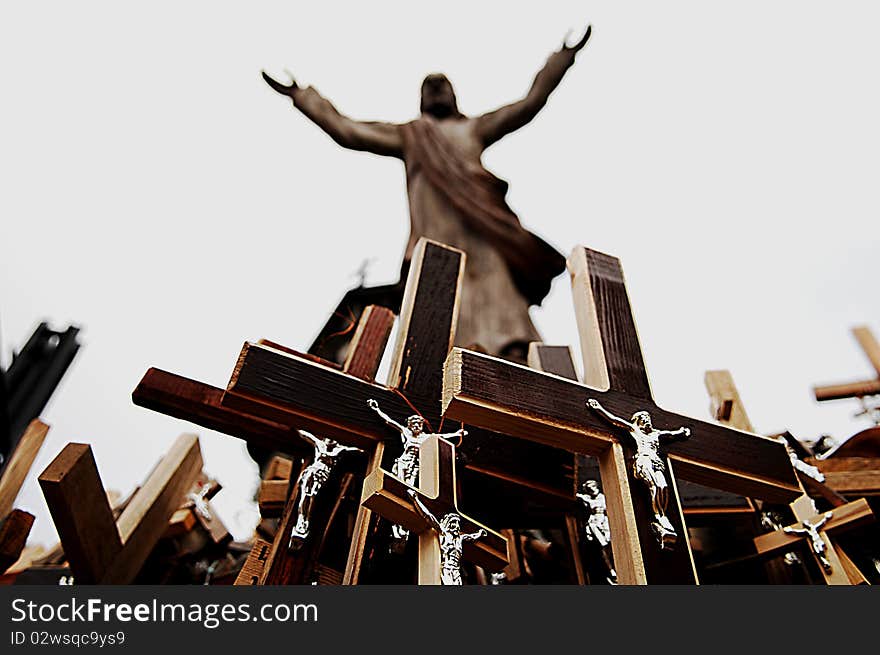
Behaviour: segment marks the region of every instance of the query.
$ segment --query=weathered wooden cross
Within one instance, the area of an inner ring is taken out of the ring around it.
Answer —
[[[456,347],[447,359],[444,382],[443,407],[446,417],[510,435],[598,457],[611,526],[613,554],[621,584],[668,583],[692,583],[697,581],[674,481],[677,475],[698,483],[749,496],[788,502],[800,493],[785,447],[774,441],[672,413],[658,407],[653,401],[619,260],[579,246],[569,259],[587,386]],[[666,506],[667,518],[679,538],[673,548],[661,548],[650,527],[655,517],[645,483],[634,474],[634,463],[643,470],[625,433],[609,425],[608,420],[586,404],[593,398],[611,413],[641,421],[639,412],[649,412],[651,421],[662,429],[687,427],[691,435],[663,446],[662,460],[666,467],[668,502]]]
[[[789,551],[803,539],[809,539],[810,548],[826,583],[833,585],[847,585],[853,583],[852,574],[856,575],[856,582],[864,582],[863,577],[845,554],[831,543],[826,534],[829,530],[840,531],[853,528],[873,520],[872,512],[864,499],[838,506],[826,515],[817,511],[814,501],[808,496],[800,481],[803,474],[799,474],[800,496],[789,504],[797,523],[784,529],[757,536],[754,541],[758,554],[765,555],[779,554]],[[732,427],[750,432],[755,432],[729,371],[707,371],[704,379],[719,421]]]
[[[455,446],[436,435],[428,438],[420,447],[419,489],[415,489],[381,468],[374,469],[364,481],[362,496],[363,505],[383,517],[419,535],[419,551],[418,584],[422,585],[461,584],[460,561],[463,557],[491,572],[499,570],[508,564],[507,541],[505,537],[477,523],[460,512],[457,505]]]
[[[128,503],[121,515],[115,521],[89,445],[70,442],[41,474],[39,480],[68,562],[77,584],[127,584],[133,581],[156,544],[165,532],[169,521],[202,469],[202,458],[197,436],[185,434],[179,437]]]

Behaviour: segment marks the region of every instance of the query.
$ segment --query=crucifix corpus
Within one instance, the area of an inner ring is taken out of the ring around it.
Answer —
[[[507,541],[502,535],[477,523],[459,511],[456,497],[455,446],[437,435],[430,435],[421,445],[418,455],[420,460],[418,489],[380,468],[375,469],[364,481],[362,496],[363,505],[396,524],[419,534],[419,555],[418,584],[423,585],[462,585],[461,564],[463,558],[476,564],[491,572],[500,570],[508,564]]]
[[[523,99],[473,118],[460,113],[451,81],[443,74],[429,74],[421,85],[420,117],[405,124],[355,121],[343,115],[312,87],[300,87],[294,79],[286,85],[263,73],[263,79],[278,93],[291,99],[295,107],[343,147],[403,159],[406,171],[411,229],[401,272],[406,271],[419,239],[425,237],[462,249],[471,258],[464,282],[456,344],[478,344],[487,352],[525,362],[527,344],[540,338],[529,316],[529,305],[540,304],[549,291],[552,279],[564,270],[564,257],[546,242],[524,228],[505,200],[508,184],[485,169],[480,159],[484,149],[530,122],[538,114],[590,38],[591,27],[572,45],[565,44],[550,56]]]
[[[442,407],[447,418],[598,458],[604,493],[607,500],[615,567],[621,584],[696,583],[697,578],[676,488],[676,476],[735,493],[787,503],[800,493],[789,459],[781,443],[666,411],[653,401],[620,264],[616,258],[578,246],[568,260],[583,355],[586,385],[456,347],[446,361]],[[661,445],[662,432],[655,432],[653,424],[672,429],[679,439]],[[633,416],[611,425],[609,416]]]

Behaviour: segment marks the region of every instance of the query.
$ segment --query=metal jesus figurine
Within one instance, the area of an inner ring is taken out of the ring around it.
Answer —
[[[461,516],[454,512],[446,513],[439,521],[422,502],[415,491],[407,491],[418,513],[423,517],[438,534],[440,549],[441,584],[446,585],[462,585],[461,570],[461,564],[463,544],[470,541],[475,541],[487,535],[486,531],[482,528],[474,533],[462,534],[460,530]]]
[[[825,482],[825,475],[816,467],[800,460],[796,452],[789,443],[784,435],[780,435],[775,439],[784,445],[793,465],[795,469],[803,473],[807,476],[819,482]]]
[[[379,408],[378,402],[373,399],[368,399],[368,404],[387,424],[397,430],[400,434],[404,452],[394,460],[391,473],[408,485],[414,487],[418,487],[419,463],[419,448],[426,439],[434,435],[424,432],[424,419],[417,414],[408,417],[405,426],[398,423]],[[395,539],[405,541],[410,533],[403,528],[394,524],[392,529]],[[468,433],[463,428],[455,432],[436,435],[442,438],[463,437]]]
[[[605,495],[600,491],[598,483],[594,480],[587,480],[582,486],[582,492],[575,495],[582,501],[588,516],[585,528],[585,537],[587,541],[594,542],[600,547],[603,560],[609,572],[607,580],[610,584],[617,585],[617,575],[613,565],[611,550],[611,532],[607,512]]]
[[[645,411],[636,412],[629,421],[611,414],[596,399],[589,399],[587,405],[598,412],[613,425],[627,431],[635,442],[636,450],[633,466],[633,474],[647,486],[651,494],[652,508],[655,518],[651,525],[661,548],[670,547],[676,542],[678,535],[665,513],[669,498],[665,464],[660,452],[661,438],[672,439],[690,437],[690,428],[684,427],[674,431],[657,430],[653,427],[649,413]]]
[[[832,512],[827,512],[816,523],[812,523],[808,520],[801,521],[803,528],[794,528],[790,526],[783,527],[784,533],[791,534],[805,535],[809,536],[811,549],[819,560],[822,566],[827,572],[831,572],[832,568],[832,563],[826,558],[827,547],[818,530],[826,524],[833,516]]]
[[[342,445],[332,439],[323,439],[303,430],[297,430],[301,437],[314,445],[314,457],[312,462],[304,468],[298,480],[299,491],[297,520],[291,531],[289,548],[296,549],[301,548],[310,533],[310,521],[315,499],[323,486],[327,482],[339,456],[344,452],[359,451],[362,449]]]
[[[485,169],[480,159],[484,150],[508,134],[526,125],[537,115],[589,39],[591,30],[589,26],[582,38],[552,54],[523,99],[479,116],[466,116],[459,111],[456,96],[449,79],[444,74],[429,74],[421,85],[420,117],[405,124],[355,121],[343,115],[312,87],[301,88],[294,80],[285,85],[263,73],[263,78],[277,93],[290,97],[294,106],[343,147],[401,159],[405,164],[411,224],[411,231],[402,267],[405,272],[418,238],[425,237],[465,250],[469,258],[462,289],[456,345],[469,346],[477,344],[490,354],[525,361],[528,342],[541,340],[529,317],[529,305],[540,304],[549,291],[552,279],[565,269],[565,259],[557,250],[523,227],[505,199],[508,184]]]

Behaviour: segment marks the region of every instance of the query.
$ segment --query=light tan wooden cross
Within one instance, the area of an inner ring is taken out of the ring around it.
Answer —
[[[857,398],[862,399],[868,396],[880,395],[880,344],[868,326],[857,326],[852,329],[853,334],[877,374],[875,378],[853,382],[824,385],[818,385],[814,387],[814,395],[819,402],[848,398]]]
[[[31,513],[13,507],[17,496],[46,437],[49,426],[35,418],[26,429],[0,473],[0,574],[4,573],[9,567],[17,561],[25,545],[35,518]]]
[[[38,478],[60,538],[61,543],[77,584],[127,584],[133,581],[156,544],[167,528],[169,521],[202,469],[202,458],[197,436],[185,433],[177,439],[115,521],[90,446],[80,443],[69,443]]]
[[[866,501],[862,499],[834,508],[827,517],[817,511],[814,501],[808,496],[801,485],[802,494],[789,505],[797,522],[788,528],[800,531],[805,527],[804,521],[814,525],[822,522],[818,535],[824,543],[824,553],[820,555],[814,548],[810,549],[827,585],[863,584],[868,582],[842,550],[834,546],[827,534],[853,528],[873,520],[873,515]],[[741,430],[755,433],[729,370],[718,370],[706,372],[705,383],[710,395],[717,420]],[[781,553],[791,549],[809,535],[801,532],[787,533],[782,529],[755,537],[754,544],[759,554]]]
[[[415,489],[381,468],[374,469],[365,479],[362,494],[362,504],[379,515],[419,535],[419,555],[418,584],[423,585],[438,585],[449,579],[444,574],[443,557],[438,527],[417,508],[413,493],[435,519],[443,526],[446,516],[457,515],[461,524],[457,529],[460,535],[483,535],[476,538],[466,539],[463,545],[462,557],[491,572],[500,570],[508,564],[508,544],[506,538],[462,514],[457,507],[455,448],[451,443],[435,435],[428,438],[420,447],[419,489]]]

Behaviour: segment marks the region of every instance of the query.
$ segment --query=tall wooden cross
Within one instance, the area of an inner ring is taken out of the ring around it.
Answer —
[[[309,357],[257,344],[246,343],[220,406],[279,423],[294,426],[371,452],[369,469],[379,468],[399,451],[388,428],[368,406],[367,399],[375,399],[388,414],[402,418],[419,412],[436,431],[440,426],[439,400],[442,387],[442,364],[452,344],[458,314],[459,294],[464,266],[464,254],[460,251],[422,238],[414,251],[400,314],[397,337],[393,350],[386,386],[350,374]],[[377,521],[365,507],[358,513],[345,580],[349,583],[358,583],[364,554],[370,551],[368,542]],[[392,445],[386,454],[386,442]]]
[[[13,508],[15,500],[46,437],[49,426],[34,418],[25,430],[5,464],[0,471],[0,574],[4,573],[8,568],[18,560],[24,548],[35,517],[28,512]]]
[[[585,385],[456,347],[447,359],[444,383],[443,406],[446,417],[507,434],[598,457],[611,526],[613,554],[621,584],[664,583],[692,583],[697,581],[675,485],[675,476],[740,494],[788,502],[800,493],[785,448],[777,442],[663,410],[653,401],[619,260],[579,246],[569,259],[584,365]],[[650,500],[642,480],[634,476],[634,454],[626,435],[586,404],[592,398],[615,415],[627,417],[647,410],[654,424],[663,429],[689,428],[690,437],[663,446],[668,484],[667,518],[680,538],[673,548],[661,548],[650,527],[654,519]]]
[[[508,563],[507,540],[502,535],[483,526],[461,513],[457,503],[455,448],[451,443],[437,436],[431,436],[420,447],[419,489],[415,489],[381,468],[374,469],[364,481],[362,496],[363,505],[385,518],[419,535],[419,551],[418,584],[423,585],[454,584],[457,577],[460,585],[459,557],[472,562],[491,572],[502,569]],[[450,528],[447,524],[456,517],[458,525]],[[457,545],[454,540],[463,538],[463,543]]]
[[[857,527],[873,519],[870,508],[863,499],[835,507],[828,515],[818,512],[814,502],[806,493],[800,479],[803,474],[799,474],[800,496],[789,504],[797,523],[788,527],[789,533],[783,529],[757,536],[754,541],[757,552],[762,555],[780,554],[792,549],[800,540],[809,539],[810,549],[826,584],[835,585],[847,585],[852,583],[850,572],[856,574],[858,583],[865,579],[843,552],[832,544],[827,535],[829,531],[836,532]],[[754,429],[729,371],[720,370],[706,372],[705,382],[716,411],[717,420],[732,427],[754,433]],[[820,526],[811,533],[807,526]]]
[[[128,503],[119,518],[115,520],[97,469],[90,445],[70,442],[41,474],[39,480],[68,562],[77,584],[127,584],[133,581],[156,544],[167,528],[169,520],[180,505],[202,468],[202,458],[197,436],[186,434],[179,437]]]

